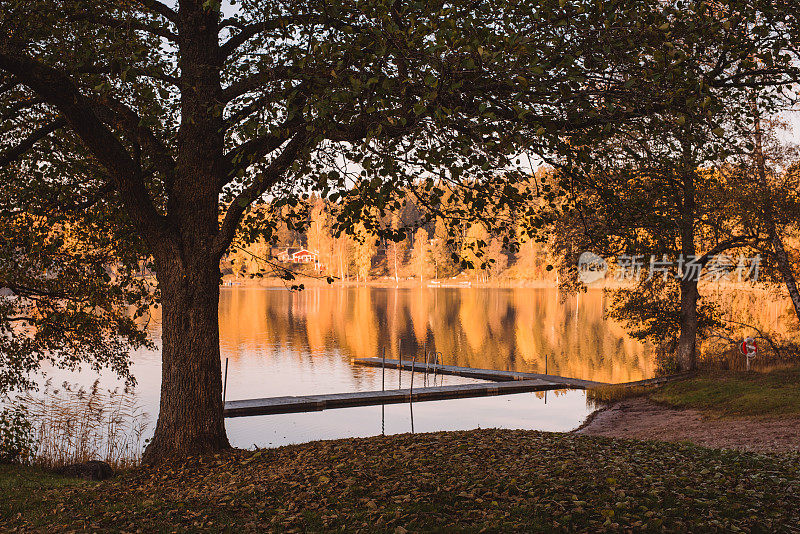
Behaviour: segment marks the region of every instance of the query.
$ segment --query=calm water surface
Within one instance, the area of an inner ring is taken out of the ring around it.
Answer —
[[[652,377],[655,368],[650,349],[627,336],[621,326],[602,318],[607,302],[601,291],[592,291],[562,302],[554,289],[347,288],[323,287],[293,293],[281,288],[222,288],[220,305],[220,331],[222,359],[229,358],[227,400],[381,389],[381,370],[353,365],[354,358],[379,356],[385,349],[387,358],[421,356],[424,347],[441,352],[446,364],[494,369],[541,372],[607,382],[622,382]],[[321,439],[405,432],[417,432],[494,427],[566,431],[578,426],[590,412],[583,391],[567,391],[452,400],[396,405],[351,408],[301,414],[287,414],[229,419],[226,423],[232,444],[239,447],[270,446]],[[133,355],[133,371],[138,380],[137,392],[144,409],[156,418],[160,378],[160,353],[142,350]],[[386,370],[386,388],[409,387],[410,373]],[[160,334],[160,318],[156,314],[149,326],[156,340]],[[450,384],[475,382],[457,377],[444,377],[436,383]],[[86,371],[79,376],[79,382],[89,382],[95,377]],[[415,387],[423,385],[423,377],[416,373]]]

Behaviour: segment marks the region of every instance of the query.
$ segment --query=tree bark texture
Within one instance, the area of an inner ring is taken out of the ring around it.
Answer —
[[[199,256],[188,266],[180,266],[178,261],[158,261],[158,279],[162,294],[162,377],[159,415],[154,436],[145,452],[143,462],[151,464],[172,457],[208,453],[229,447],[224,425],[218,319],[219,287],[219,266],[212,256]]]

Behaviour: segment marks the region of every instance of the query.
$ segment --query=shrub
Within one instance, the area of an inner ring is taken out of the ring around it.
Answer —
[[[36,446],[35,434],[26,410],[20,406],[4,407],[0,413],[0,463],[18,463],[27,464],[31,462],[35,456]]]

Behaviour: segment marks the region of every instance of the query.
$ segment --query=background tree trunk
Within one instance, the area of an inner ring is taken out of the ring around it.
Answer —
[[[773,253],[778,267],[794,307],[798,319],[800,322],[800,295],[794,273],[776,224],[775,220],[771,190],[767,177],[765,157],[763,149],[763,131],[761,126],[760,115],[755,101],[753,104],[755,120],[755,160],[759,186],[762,197],[763,216]]]
[[[768,226],[768,231],[774,254],[778,268],[781,274],[794,307],[799,322],[800,320],[800,295],[792,267],[782,241],[773,220]]]
[[[680,315],[680,331],[677,349],[677,363],[681,371],[695,370],[696,366],[696,342],[698,330],[697,304],[699,297],[697,285],[700,273],[695,273],[685,265],[696,257],[695,238],[695,229],[696,201],[695,178],[696,168],[692,155],[692,146],[688,139],[684,139],[682,143],[682,174],[681,179],[683,188],[682,195],[680,230],[681,248],[684,264],[683,274],[680,280],[680,296],[681,300]],[[686,134],[691,135],[687,129]]]
[[[175,258],[158,263],[158,280],[162,295],[162,378],[159,416],[154,436],[144,453],[143,462],[152,464],[173,456],[183,456],[213,452],[230,447],[224,425],[219,340],[218,314],[220,273],[218,264],[211,255],[193,255],[191,263],[183,267]]]
[[[688,280],[682,280],[680,284],[681,290],[680,331],[677,349],[677,363],[681,371],[694,370],[696,367],[696,356],[698,327],[697,304],[699,295],[696,281]]]

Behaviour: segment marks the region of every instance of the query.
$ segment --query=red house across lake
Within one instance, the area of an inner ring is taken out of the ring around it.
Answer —
[[[318,254],[303,248],[288,248],[276,255],[278,260],[284,263],[301,263],[305,264],[310,263],[318,264]]]

